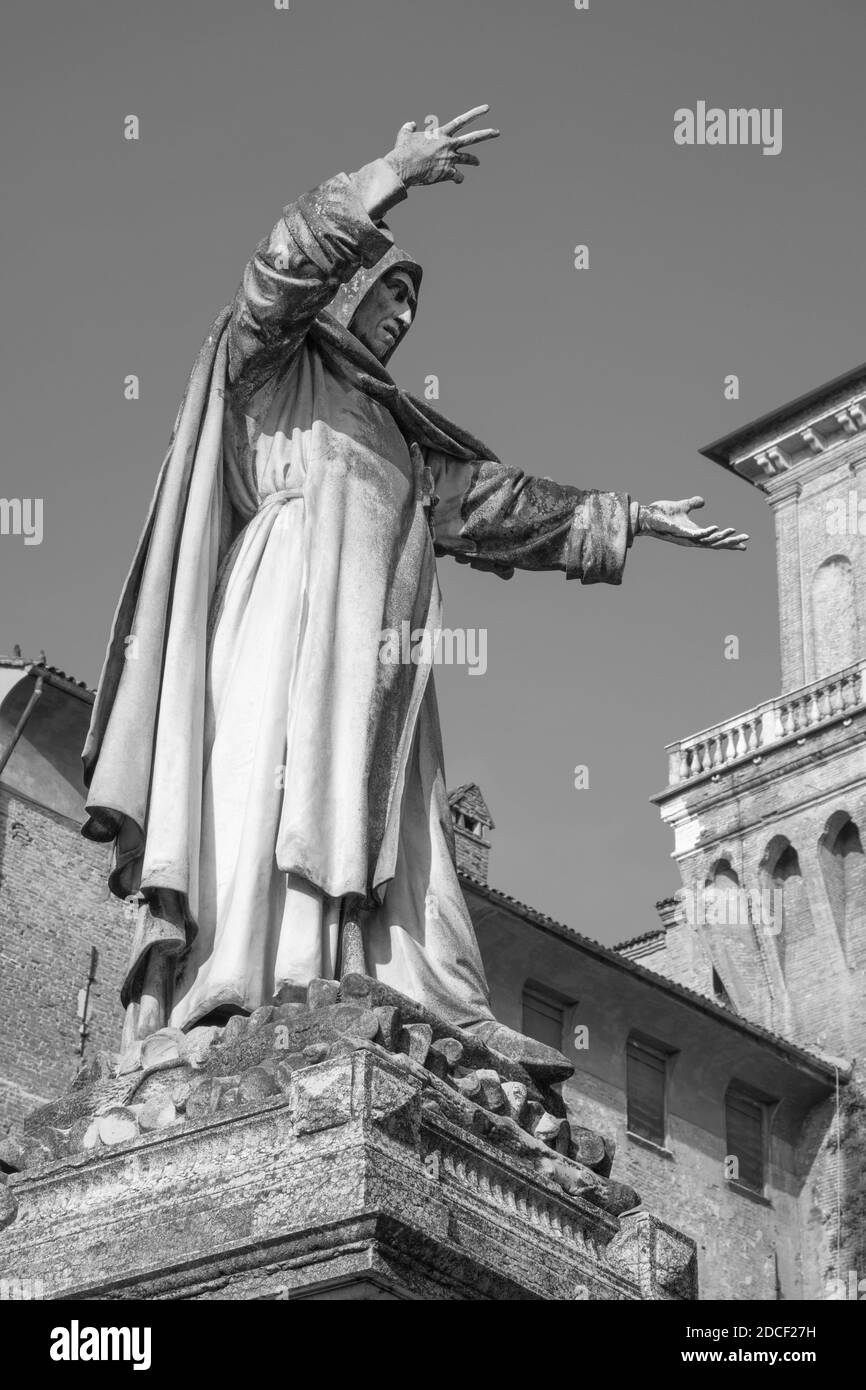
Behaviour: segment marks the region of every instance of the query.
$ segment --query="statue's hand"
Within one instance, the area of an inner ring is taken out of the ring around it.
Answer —
[[[498,130],[490,128],[461,135],[454,134],[477,117],[490,109],[487,105],[481,105],[435,129],[418,132],[414,121],[407,122],[399,130],[394,149],[384,158],[405,186],[436,183],[449,180],[462,184],[464,177],[459,165],[479,165],[478,157],[465,151],[466,146],[495,138],[500,134]]]
[[[650,535],[675,544],[717,549],[745,550],[749,537],[745,534],[735,534],[734,528],[720,528],[716,526],[699,527],[686,514],[705,505],[703,497],[693,497],[678,501],[658,501],[639,507],[636,535]]]

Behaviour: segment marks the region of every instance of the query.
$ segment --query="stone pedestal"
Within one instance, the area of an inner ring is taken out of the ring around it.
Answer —
[[[447,1083],[407,1055],[392,1054],[373,1041],[355,1040],[344,1054],[293,1069],[283,1090],[262,1100],[240,1101],[197,1118],[180,1115],[167,1127],[6,1174],[1,1190],[4,1228],[0,1233],[0,1278],[42,1280],[46,1297],[86,1299],[506,1299],[601,1300],[696,1298],[694,1244],[639,1209],[615,1216],[608,1182],[490,1116],[474,1122],[462,1099],[454,1111]],[[170,1065],[147,1076],[153,1099],[154,1083],[177,1086]]]

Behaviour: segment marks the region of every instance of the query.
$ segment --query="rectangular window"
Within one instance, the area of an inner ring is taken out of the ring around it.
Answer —
[[[764,1141],[766,1108],[764,1104],[743,1090],[732,1087],[728,1090],[725,1101],[726,1137],[726,1160],[736,1159],[736,1166],[730,1174],[730,1179],[751,1190],[763,1195],[765,1183]]]
[[[554,996],[546,992],[542,987],[527,983],[523,993],[523,1017],[522,1030],[525,1035],[561,1052],[563,1044],[564,1011],[565,1005]]]
[[[628,1131],[661,1147],[666,1147],[666,1085],[669,1054],[660,1048],[633,1038],[627,1044],[627,1127]]]

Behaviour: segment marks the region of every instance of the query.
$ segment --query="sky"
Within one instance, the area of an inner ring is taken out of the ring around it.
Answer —
[[[115,604],[134,550],[187,375],[215,314],[232,296],[246,260],[287,203],[325,178],[387,153],[403,121],[445,120],[484,101],[501,132],[463,182],[416,189],[389,217],[396,236],[425,266],[418,321],[389,366],[400,384],[419,395],[429,374],[440,378],[439,410],[486,442],[505,462],[564,483],[627,492],[639,501],[704,495],[703,517],[750,533],[746,554],[694,552],[641,537],[630,552],[622,586],[583,586],[556,574],[519,573],[509,582],[440,560],[447,624],[487,631],[487,671],[437,670],[448,783],[479,782],[496,823],[489,872],[494,886],[609,944],[655,927],[654,903],[678,888],[671,836],[648,798],[666,785],[666,744],[779,693],[778,627],[772,516],[760,492],[700,457],[700,447],[861,362],[864,9],[860,0],[592,0],[582,12],[570,1],[291,0],[285,11],[264,0],[153,0],[146,6],[95,0],[7,9],[0,73],[3,187],[0,496],[43,500],[42,544],[0,535],[0,652],[21,647],[95,686]],[[697,106],[782,108],[782,150],[772,157],[758,147],[677,145],[674,114]],[[139,140],[123,139],[126,116],[139,117]],[[140,399],[125,400],[124,379],[139,376]],[[739,637],[739,660],[724,659],[728,636]],[[739,399],[725,399],[727,375],[739,378]],[[588,246],[588,267],[575,270],[575,246]],[[588,767],[589,786],[575,789],[576,766]]]

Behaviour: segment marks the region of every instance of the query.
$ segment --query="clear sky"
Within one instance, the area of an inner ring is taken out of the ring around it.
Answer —
[[[772,516],[758,492],[699,457],[699,446],[861,362],[865,15],[862,0],[596,0],[582,13],[568,0],[415,0],[292,0],[286,12],[266,0],[82,0],[73,6],[52,1],[7,10],[0,87],[2,118],[2,496],[44,499],[44,542],[26,548],[22,536],[0,536],[0,651],[22,648],[95,685],[116,599],[141,527],[186,377],[213,316],[232,295],[246,259],[285,203],[327,177],[387,153],[403,120],[446,119],[485,100],[501,133],[462,184],[417,189],[390,215],[394,231],[426,267],[418,321],[390,366],[400,384],[420,394],[429,373],[440,377],[440,410],[485,440],[506,462],[573,484],[627,491],[642,501],[703,493],[708,518],[752,534],[747,555],[700,553],[640,539],[630,554],[622,588],[583,587],[556,574],[520,574],[509,582],[440,561],[448,623],[487,629],[488,673],[437,672],[449,785],[478,780],[497,822],[490,868],[494,885],[608,943],[655,926],[654,901],[678,887],[671,837],[646,799],[666,783],[665,744],[774,695],[779,684]],[[783,108],[783,149],[676,146],[674,111],[697,105]],[[140,375],[141,399],[124,400],[126,374]],[[140,117],[140,140],[123,140],[126,115]],[[726,374],[740,376],[740,400],[724,399]],[[575,244],[589,244],[589,268],[573,269]],[[740,637],[740,661],[723,659],[727,635]],[[574,790],[575,765],[589,765],[590,788]]]

